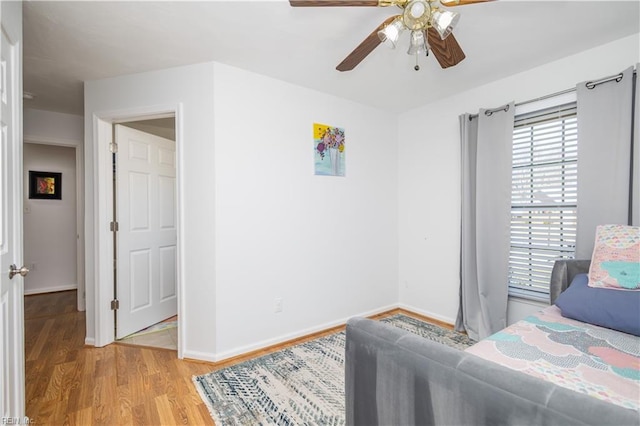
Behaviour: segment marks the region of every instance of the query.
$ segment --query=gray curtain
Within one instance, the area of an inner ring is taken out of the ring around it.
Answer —
[[[592,255],[596,225],[605,224],[630,224],[630,198],[633,84],[633,66],[622,72],[622,78],[593,86],[585,82],[577,84],[578,156],[578,197],[576,251],[576,259],[590,259]]]
[[[460,116],[462,175],[461,261],[460,286],[460,306],[456,323],[456,331],[466,331],[473,340],[482,339],[506,327],[510,219],[512,162],[512,141],[514,117],[514,104],[512,103],[499,110],[481,110],[476,118],[466,114]]]

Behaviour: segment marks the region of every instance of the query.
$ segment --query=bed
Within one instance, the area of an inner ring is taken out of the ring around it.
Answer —
[[[554,305],[540,311],[475,344],[467,352],[507,367],[556,384],[563,387],[636,411],[640,409],[640,339],[633,335],[562,317],[559,308]]]
[[[351,319],[347,325],[346,360],[346,395],[347,423],[357,425],[397,425],[420,424],[447,425],[527,425],[540,424],[640,425],[640,337],[578,320],[563,317],[558,306],[552,305],[479,342],[463,352],[396,330],[378,322],[360,318]],[[559,303],[564,295],[579,288],[575,283],[589,269],[590,261],[556,261],[551,284],[551,303]],[[640,322],[640,309],[636,309],[637,318],[630,321],[636,325]],[[579,308],[590,313],[587,305],[580,300]],[[624,294],[613,290],[602,290],[611,293]]]

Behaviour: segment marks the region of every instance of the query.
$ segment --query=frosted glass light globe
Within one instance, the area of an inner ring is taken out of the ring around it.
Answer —
[[[420,2],[417,2],[413,4],[412,3],[410,12],[413,18],[417,19],[421,17],[424,13],[425,11],[425,7],[424,3]]]

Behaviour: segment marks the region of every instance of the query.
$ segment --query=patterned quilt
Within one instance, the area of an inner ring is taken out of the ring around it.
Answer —
[[[564,387],[631,409],[640,410],[640,337],[577,321],[562,317],[557,306],[551,306],[516,323],[468,348],[468,352],[510,368],[538,377]]]

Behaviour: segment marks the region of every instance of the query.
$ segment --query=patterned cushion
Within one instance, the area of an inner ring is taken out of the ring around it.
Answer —
[[[622,290],[640,290],[640,227],[621,225],[599,225],[596,230],[596,236],[594,249],[589,272],[589,286]]]

